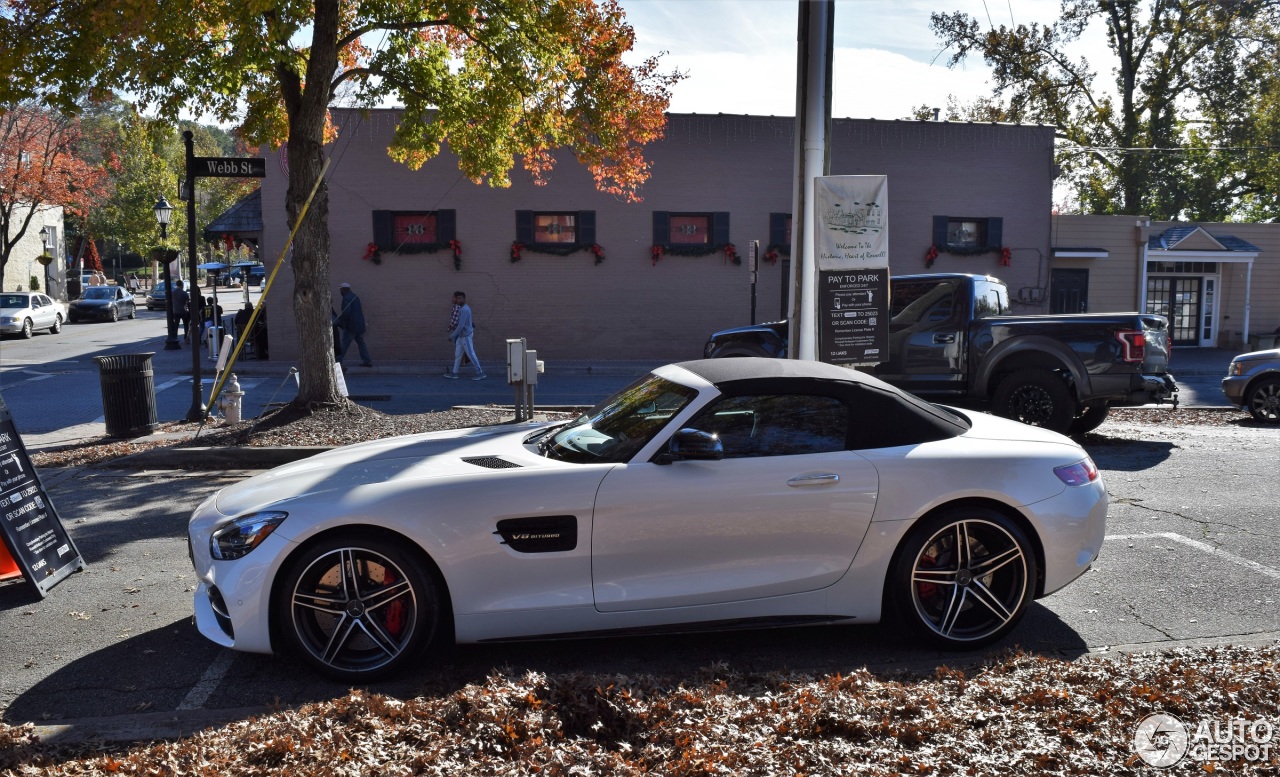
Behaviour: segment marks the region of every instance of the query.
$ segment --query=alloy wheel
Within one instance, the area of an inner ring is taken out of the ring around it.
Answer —
[[[336,673],[345,675],[375,672],[393,662],[409,647],[418,628],[418,593],[405,570],[384,555],[367,548],[340,547],[319,556],[299,576],[290,596],[291,619],[298,642],[315,661]]]
[[[1260,383],[1249,392],[1248,409],[1257,420],[1275,423],[1280,421],[1280,380],[1270,379]]]
[[[1033,567],[1021,542],[999,523],[983,519],[968,519],[949,522],[927,539],[915,557],[911,573],[911,602],[920,623],[945,641],[965,643],[986,640],[1006,629],[1020,614],[1028,594],[1028,581]]]

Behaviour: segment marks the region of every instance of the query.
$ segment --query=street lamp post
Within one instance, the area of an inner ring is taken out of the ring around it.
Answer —
[[[181,345],[177,338],[177,321],[174,314],[173,305],[173,287],[171,282],[169,264],[166,245],[167,237],[167,229],[172,213],[172,207],[163,196],[156,203],[153,209],[157,221],[161,229],[162,239],[161,257],[163,265],[163,282],[165,286],[165,305],[167,328],[167,337],[164,344],[164,350],[173,350],[180,349]]]
[[[44,255],[51,256],[53,245],[52,236],[47,226],[43,226],[39,233],[42,243]],[[45,290],[52,297],[58,298],[52,292],[50,285],[49,263],[41,259],[41,263],[44,267],[44,286]]]
[[[189,278],[191,286],[189,320],[193,324],[199,321],[197,270],[198,257],[196,251],[196,224],[194,136],[192,131],[183,131],[185,151],[185,182],[189,270]],[[203,403],[200,358],[200,346],[196,343],[192,343],[192,404],[185,419],[191,422],[203,422],[207,416],[207,409]]]

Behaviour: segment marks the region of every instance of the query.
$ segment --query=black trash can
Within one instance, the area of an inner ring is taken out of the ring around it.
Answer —
[[[152,359],[153,353],[129,354],[93,357],[99,366],[102,397],[107,435],[114,437],[136,437],[150,434],[158,428]]]

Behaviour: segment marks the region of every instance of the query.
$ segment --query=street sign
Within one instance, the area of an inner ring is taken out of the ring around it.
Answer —
[[[7,405],[0,397],[0,540],[0,573],[17,569],[8,575],[0,574],[0,579],[20,573],[34,586],[41,597],[68,575],[85,567],[85,563],[63,526],[17,432]]]
[[[263,178],[266,174],[266,160],[262,158],[228,158],[206,157],[192,157],[191,174],[195,177],[250,177]]]

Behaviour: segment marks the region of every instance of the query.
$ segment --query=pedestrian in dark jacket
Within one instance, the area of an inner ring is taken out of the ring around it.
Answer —
[[[337,360],[340,365],[348,348],[353,340],[357,343],[362,367],[373,367],[372,360],[364,340],[366,325],[360,300],[352,290],[350,283],[342,283],[339,288],[342,299],[340,310],[334,323],[342,329],[342,343]]]

